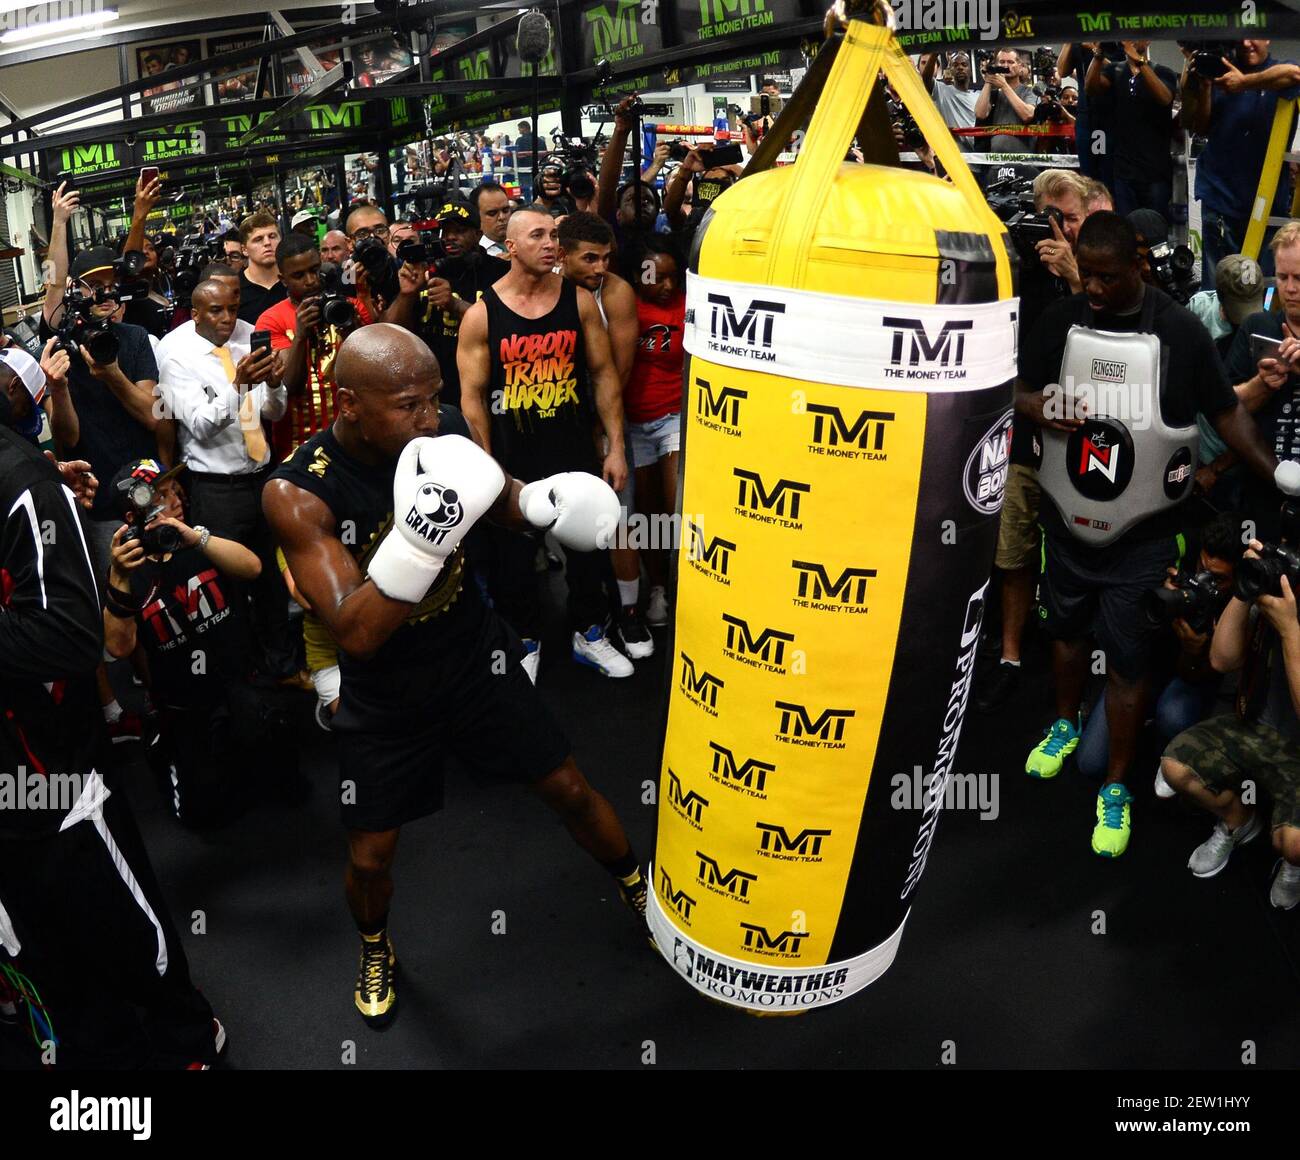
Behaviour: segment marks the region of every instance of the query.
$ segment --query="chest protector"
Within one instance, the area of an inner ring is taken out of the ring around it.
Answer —
[[[1100,547],[1111,543],[1139,522],[1183,501],[1192,490],[1198,446],[1198,427],[1171,428],[1164,422],[1159,405],[1166,368],[1159,337],[1149,332],[1154,316],[1154,295],[1147,294],[1139,323],[1144,333],[1100,331],[1075,323],[1068,332],[1058,381],[1067,399],[1086,400],[1086,419],[1081,427],[1069,434],[1048,428],[1042,429],[1043,451],[1038,480],[1074,536],[1082,543]]]

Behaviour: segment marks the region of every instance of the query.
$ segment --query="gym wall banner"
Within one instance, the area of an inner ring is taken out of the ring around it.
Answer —
[[[677,20],[683,42],[714,41],[728,37],[770,28],[798,20],[805,15],[798,0],[677,0]]]
[[[912,66],[885,29],[854,21],[845,33],[795,165],[748,175],[714,202],[688,275],[678,595],[649,920],[660,954],[703,995],[758,1013],[793,1013],[842,1001],[878,977],[891,963],[933,840],[966,709],[1009,461],[1018,308],[1005,229],[987,205]],[[951,183],[915,171],[843,161],[882,67],[952,177]],[[924,770],[923,809],[896,809],[893,779]]]
[[[602,57],[616,70],[621,71],[641,56],[659,51],[664,45],[657,5],[647,6],[640,0],[602,0],[597,3],[585,3],[572,7],[570,30],[580,48],[580,68],[590,68]]]

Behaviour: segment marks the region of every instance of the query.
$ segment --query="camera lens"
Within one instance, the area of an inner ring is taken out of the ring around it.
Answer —
[[[85,338],[85,345],[95,363],[102,366],[116,361],[119,351],[118,337],[108,328],[89,332]]]

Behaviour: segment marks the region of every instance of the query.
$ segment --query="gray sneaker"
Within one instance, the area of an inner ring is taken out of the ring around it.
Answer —
[[[1269,896],[1271,905],[1277,909],[1289,910],[1295,907],[1300,900],[1300,867],[1281,861],[1274,877]]]
[[[1233,849],[1250,841],[1260,832],[1261,824],[1257,814],[1252,814],[1248,821],[1234,831],[1230,831],[1222,821],[1217,822],[1210,836],[1194,850],[1188,864],[1189,868],[1196,877],[1205,878],[1216,876],[1227,864]]]

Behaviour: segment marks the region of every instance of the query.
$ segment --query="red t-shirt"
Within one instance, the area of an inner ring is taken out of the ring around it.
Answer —
[[[332,379],[323,379],[321,372],[322,363],[332,360],[332,349],[328,340],[314,347],[308,357],[308,381],[302,394],[289,397],[285,416],[271,425],[273,449],[281,461],[300,445],[333,422],[335,415],[335,397]],[[254,329],[269,331],[273,350],[286,350],[292,345],[296,326],[296,306],[286,298],[263,312]],[[365,325],[371,321],[369,313],[360,301],[354,300],[360,324]]]
[[[680,410],[681,404],[685,352],[683,347],[685,298],[684,292],[663,306],[637,298],[639,336],[631,372],[624,396],[624,409],[627,421],[641,423],[652,422]]]

